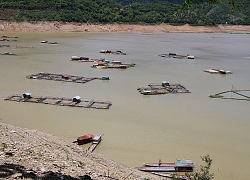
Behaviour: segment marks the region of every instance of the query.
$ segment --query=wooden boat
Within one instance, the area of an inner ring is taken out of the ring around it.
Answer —
[[[161,57],[172,58],[182,59],[185,58],[190,59],[194,59],[196,58],[192,55],[180,55],[176,53],[165,53],[157,55]]]
[[[102,49],[101,48],[100,53],[111,53],[113,51]]]
[[[94,150],[101,141],[102,140],[101,136],[102,138],[102,135],[97,135],[92,139],[92,143],[89,147],[88,150],[89,152],[93,152]]]
[[[77,140],[72,143],[78,143],[76,144],[81,145],[92,142],[94,137],[94,135],[92,134],[86,134],[88,135],[81,136],[77,138]]]
[[[154,167],[145,166],[143,167],[138,167],[137,169],[141,171],[152,172],[175,172],[176,171],[175,167],[160,167],[162,166]]]
[[[228,70],[226,71],[222,69],[221,70],[213,69],[204,69],[203,72],[207,72],[213,74],[232,74],[232,72]]]
[[[91,60],[87,57],[79,56],[72,56],[71,59],[72,61],[76,61],[87,62],[92,62],[95,60]]]
[[[144,163],[144,166],[151,167],[175,167],[175,163],[174,162],[172,163]]]
[[[119,55],[125,55],[127,54],[123,52],[120,50],[114,51],[102,49],[101,48],[100,53],[112,54]]]
[[[42,40],[41,43],[48,43],[48,41],[46,40]]]
[[[19,38],[16,36],[10,36],[4,35],[1,37],[6,38]]]
[[[192,55],[187,55],[187,59],[194,59],[196,58]]]
[[[3,55],[17,55],[9,52],[4,52],[0,54]]]
[[[51,42],[47,42],[47,44],[58,44],[58,42],[52,42],[54,41]]]
[[[191,178],[187,176],[174,174],[168,174],[164,173],[152,172],[152,174],[153,174],[164,177],[168,178],[172,178],[184,180],[191,180]]]
[[[138,169],[142,171],[153,172],[192,172],[194,167],[192,160],[179,160],[173,163],[160,163],[162,162],[154,163],[145,163],[143,167],[139,167]]]

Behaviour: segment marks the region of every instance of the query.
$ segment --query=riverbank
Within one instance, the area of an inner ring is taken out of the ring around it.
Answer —
[[[140,180],[144,178],[153,179],[157,179],[157,176],[142,172],[133,168],[130,168],[121,164],[108,159],[99,154],[89,152],[85,149],[77,145],[51,135],[34,130],[25,129],[2,123],[0,123],[0,179],[68,179],[91,179],[95,180],[108,179],[123,179]]]
[[[250,33],[250,26],[234,25],[236,26],[229,25],[207,26],[191,26],[187,24],[180,26],[172,26],[167,24],[153,25],[142,25],[120,24],[98,24],[76,23],[70,23],[48,22],[40,22],[34,23],[22,22],[20,23],[16,22],[12,22],[0,21],[0,31],[13,32],[120,32],[143,33],[200,33]]]

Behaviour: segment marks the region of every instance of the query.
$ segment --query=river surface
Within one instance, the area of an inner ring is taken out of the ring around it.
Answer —
[[[2,35],[18,36],[17,41],[0,42],[0,44],[10,44],[12,47],[1,47],[0,52],[9,51],[17,56],[0,55],[0,118],[2,122],[29,129],[35,129],[58,136],[71,142],[75,140],[78,136],[90,133],[95,134],[104,134],[102,141],[95,151],[113,160],[131,167],[141,166],[144,162],[156,162],[160,159],[164,162],[173,162],[177,159],[192,159],[196,168],[203,164],[200,157],[208,154],[213,159],[212,170],[216,180],[247,180],[250,176],[250,101],[211,99],[209,95],[229,90],[233,87],[239,90],[250,89],[250,34],[184,33],[148,34],[107,33],[14,33],[2,32]],[[73,97],[77,95],[83,98],[107,101],[113,102],[110,109],[75,108],[8,101],[4,101],[4,98],[12,94],[21,94],[27,91],[36,96]],[[78,75],[89,77],[110,76],[110,81],[96,80],[83,84],[65,82],[27,79],[26,75],[39,72]],[[153,95],[142,95],[137,91],[137,87],[146,87],[150,83],[160,83],[165,80],[171,83],[179,83],[185,86],[192,93]],[[136,63],[135,67],[122,70],[114,69],[97,69],[91,68],[92,62],[74,62],[69,60],[73,55],[86,56],[92,58],[102,58],[119,60],[125,63]],[[196,59],[179,59],[158,57],[158,54],[170,52],[185,55],[194,55]],[[205,73],[201,70],[210,68],[229,70],[234,73],[226,75]],[[109,55],[99,53],[100,49],[121,50],[128,55]],[[58,45],[41,44],[41,40],[56,41]]]

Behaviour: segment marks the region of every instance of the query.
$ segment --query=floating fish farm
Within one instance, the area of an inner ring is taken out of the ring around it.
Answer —
[[[176,84],[171,83],[164,81],[160,84],[161,83],[152,83],[147,86],[149,87],[145,87],[137,88],[137,89],[141,94],[146,95],[166,94],[169,93],[175,94],[176,93],[189,93],[191,92],[182,85],[178,83]]]
[[[109,78],[108,76],[96,77],[86,77],[73,75],[63,74],[59,74],[47,73],[41,72],[39,73],[25,76],[27,77],[25,78],[32,79],[40,79],[47,80],[62,81],[67,82],[82,83],[86,83],[95,80],[109,80]]]
[[[36,103],[53,105],[66,106],[83,108],[87,108],[104,109],[109,109],[109,108],[112,104],[111,102],[98,100],[88,99],[83,99],[79,96],[76,96],[72,98],[62,98],[58,97],[40,96],[31,96],[31,94],[27,92],[23,94],[14,94],[7,97],[4,100],[20,102],[27,102]]]

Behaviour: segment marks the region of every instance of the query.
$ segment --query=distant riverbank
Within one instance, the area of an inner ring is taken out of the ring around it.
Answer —
[[[145,25],[123,24],[99,24],[77,23],[70,23],[48,22],[40,22],[34,23],[24,22],[18,23],[20,22],[12,22],[0,21],[0,31],[13,32],[120,32],[143,33],[250,33],[250,26],[234,25],[235,26],[229,25],[207,26],[191,26],[187,24],[180,26],[174,26],[166,24],[154,25]]]

